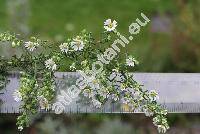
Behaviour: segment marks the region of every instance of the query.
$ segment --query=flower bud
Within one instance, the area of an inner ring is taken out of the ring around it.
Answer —
[[[13,48],[16,47],[16,44],[13,40],[12,45]]]
[[[19,40],[16,45],[19,46],[21,45]]]

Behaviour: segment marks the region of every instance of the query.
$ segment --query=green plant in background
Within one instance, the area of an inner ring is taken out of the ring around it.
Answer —
[[[175,18],[175,23],[176,25],[174,33],[173,56],[173,60],[176,70],[180,70],[186,72],[199,72],[200,64],[200,58],[199,60],[200,54],[200,41],[198,37],[199,37],[200,31],[199,27],[200,19],[200,11],[199,4],[200,6],[200,1],[188,1],[180,0],[176,2],[177,6],[179,9],[179,15],[178,13],[176,20]]]
[[[6,57],[1,56],[0,59],[0,90],[2,90],[5,86],[7,82],[8,82],[6,77],[7,77],[8,64],[6,60],[4,58]]]
[[[126,53],[124,54],[125,60],[120,60],[120,56],[113,57],[113,55],[106,55],[112,57],[109,65],[104,63],[102,72],[93,77],[90,72],[93,67],[93,63],[98,60],[98,56],[104,52],[108,53],[104,44],[108,43],[112,43],[113,40],[119,36],[116,31],[117,22],[109,19],[104,23],[105,30],[102,34],[102,38],[99,40],[95,40],[92,34],[84,30],[78,35],[73,38],[68,39],[63,43],[59,45],[50,43],[50,42],[41,40],[35,37],[31,37],[29,41],[24,41],[19,39],[14,35],[7,33],[0,34],[0,41],[10,41],[13,47],[17,47],[22,49],[22,54],[19,56],[14,56],[10,59],[4,59],[3,65],[9,66],[11,70],[15,69],[21,71],[20,85],[19,89],[14,92],[14,100],[23,102],[21,106],[22,111],[22,115],[18,117],[18,121],[17,124],[20,131],[26,126],[29,126],[30,120],[32,116],[38,113],[39,109],[46,110],[51,110],[51,106],[55,98],[55,79],[54,72],[57,71],[64,66],[72,71],[77,71],[88,75],[90,79],[85,85],[81,87],[81,92],[85,97],[89,98],[95,108],[99,108],[110,100],[113,102],[120,102],[128,106],[129,110],[133,111],[139,109],[144,112],[146,116],[153,116],[153,122],[160,133],[165,133],[169,127],[166,119],[167,111],[161,108],[160,104],[157,103],[158,95],[155,90],[147,91],[149,90],[144,90],[142,86],[134,80],[134,75],[128,72],[128,68],[134,68],[139,62],[132,56],[130,56]],[[71,65],[67,67],[62,63],[67,60],[70,60]],[[59,46],[58,49],[52,48],[52,46]]]
[[[95,128],[89,128],[85,127],[83,123],[79,123],[75,125],[70,125],[68,126],[64,125],[62,120],[55,119],[50,116],[46,116],[48,117],[45,117],[43,122],[37,124],[37,131],[35,131],[39,134],[60,134],[123,134],[121,133],[128,134],[139,134],[139,131],[138,131],[133,128],[132,128],[130,124],[126,124],[121,121],[122,120],[116,119],[113,120],[109,119],[103,120],[100,125],[96,126],[95,130],[92,130]],[[91,130],[89,131],[86,130]]]
[[[67,134],[69,133],[67,127],[66,129],[65,125],[63,125],[62,121],[58,120],[53,120],[53,117],[52,119],[49,115],[49,117],[45,117],[44,121],[40,123],[37,124],[37,130],[38,128],[37,133],[40,134]],[[72,133],[76,134],[75,132]]]
[[[137,133],[137,131],[128,124],[126,124],[122,122],[118,119],[112,120],[108,119],[104,121],[101,125],[96,131],[97,134],[120,134],[124,133],[125,134],[130,134]]]

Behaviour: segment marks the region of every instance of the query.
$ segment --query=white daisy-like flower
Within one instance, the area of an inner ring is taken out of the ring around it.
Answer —
[[[96,89],[100,89],[99,81],[96,79],[92,79],[91,82],[88,83],[88,84],[91,88],[95,90]]]
[[[101,102],[95,99],[93,99],[92,102],[95,108],[100,108],[102,104]]]
[[[62,43],[59,47],[61,51],[61,52],[66,53],[67,53],[69,49],[68,44],[69,43]]]
[[[119,100],[119,96],[116,94],[112,94],[111,97],[111,99],[115,100],[113,101],[118,101]]]
[[[109,96],[109,91],[105,89],[107,88],[100,88],[102,89],[98,90],[99,95],[103,97],[104,98],[108,98]]]
[[[125,78],[121,73],[114,71],[110,74],[109,79],[109,80],[118,82],[122,83],[120,82],[124,82]]]
[[[137,63],[138,65],[138,61],[136,60],[134,60],[136,59],[131,56],[129,56],[126,60],[126,65],[134,67]]]
[[[143,96],[139,94],[141,93],[140,92],[131,87],[127,87],[129,88],[126,88],[126,92],[127,90],[131,95],[131,96],[135,98],[133,99],[139,100],[143,100]]]
[[[41,109],[44,110],[49,110],[50,109],[50,105],[47,99],[42,96],[40,96],[39,99],[39,104]]]
[[[72,71],[76,70],[76,66],[75,68],[76,64],[74,63],[73,62],[70,66],[70,70]]]
[[[21,92],[20,94],[19,90],[15,90],[13,93],[14,100],[17,102],[20,102],[22,99]]]
[[[158,132],[161,133],[166,133],[167,129],[164,125],[159,125],[157,126],[158,128]]]
[[[99,82],[98,81],[95,76],[94,76],[92,71],[87,69],[83,71],[79,70],[79,73],[84,77],[87,82],[87,83],[91,83],[95,84]]]
[[[120,84],[120,89],[123,91],[127,91],[127,89],[125,85],[126,84]]]
[[[55,63],[52,58],[50,60],[49,58],[46,62],[45,60],[45,64],[46,68],[51,70],[54,71],[57,69],[57,65]]]
[[[154,113],[150,110],[147,108],[145,108],[143,109],[145,116],[149,117],[154,115]]]
[[[135,92],[135,90],[133,88],[129,87],[127,87],[126,90],[133,95]]]
[[[90,98],[94,97],[94,92],[92,90],[88,89],[84,89],[83,91],[83,95],[86,97]]]
[[[127,97],[123,97],[121,100],[122,103],[124,104],[128,104],[130,101],[131,100]]]
[[[35,42],[27,41],[29,42],[25,42],[24,46],[30,51],[32,52],[33,51],[39,46],[39,44]]]
[[[151,90],[149,93],[150,97],[150,100],[153,101],[159,100],[159,98],[158,94],[155,90]]]
[[[107,31],[112,32],[110,31],[114,31],[117,26],[117,23],[114,19],[113,23],[111,19],[107,19],[104,23],[104,27]]]
[[[81,62],[82,67],[83,66],[86,66],[88,62],[89,61],[85,60]]]
[[[21,127],[20,125],[18,128],[19,131],[22,131],[23,129],[22,125]]]
[[[154,117],[153,119],[153,123],[156,127],[157,126],[159,121],[158,117]]]
[[[0,87],[3,87],[5,84],[5,82],[1,81],[0,82]]]
[[[72,42],[71,41],[71,46],[75,51],[79,51],[83,49],[84,47],[84,43],[80,36],[76,36],[78,37],[74,38]]]

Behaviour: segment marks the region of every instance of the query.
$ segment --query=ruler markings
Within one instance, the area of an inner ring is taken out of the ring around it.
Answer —
[[[200,73],[134,73],[134,79],[135,79],[145,87],[143,88],[150,90],[154,89],[158,91],[160,100],[159,99],[159,103],[171,113],[200,113]],[[12,96],[14,90],[18,88],[19,82],[19,73],[10,73],[9,78],[10,82],[7,85],[5,89],[3,89],[0,95],[0,99],[4,102],[3,103],[0,108],[0,113],[18,113],[22,111],[19,109],[20,103],[15,102]],[[114,103],[106,104],[102,109],[96,109],[91,106],[87,105],[87,106],[75,102],[81,98],[79,97],[71,103],[72,104],[65,108],[65,112],[68,113],[131,113],[134,111],[127,110],[119,104],[112,104]],[[57,77],[56,82],[56,87],[60,90],[70,86],[69,83],[73,82],[80,76],[78,73],[70,72],[58,72],[54,74]],[[134,113],[140,113],[142,112],[136,109]],[[48,111],[49,113],[54,112],[52,111]],[[43,113],[46,111],[40,111]]]

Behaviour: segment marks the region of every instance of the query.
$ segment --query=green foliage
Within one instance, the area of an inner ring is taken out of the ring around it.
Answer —
[[[139,62],[131,56],[127,56],[125,53],[126,61],[120,61],[120,56],[113,57],[110,64],[104,64],[102,72],[98,74],[90,74],[94,63],[98,61],[98,55],[103,53],[108,54],[106,47],[102,46],[106,43],[112,42],[111,37],[117,38],[116,31],[111,32],[103,31],[101,40],[95,40],[91,33],[84,30],[81,33],[73,38],[67,40],[59,46],[60,50],[52,49],[51,44],[47,41],[43,41],[35,37],[31,37],[30,41],[26,42],[17,38],[16,36],[9,33],[4,33],[0,35],[0,40],[3,41],[11,42],[12,46],[20,48],[24,51],[23,52],[20,57],[14,56],[10,59],[2,59],[6,62],[1,62],[2,71],[8,71],[2,68],[4,66],[6,67],[9,62],[10,70],[16,68],[22,72],[21,74],[19,91],[15,91],[15,100],[19,100],[23,101],[21,108],[23,112],[21,116],[19,116],[17,124],[19,130],[22,130],[24,126],[29,126],[30,119],[37,113],[39,108],[49,110],[55,97],[55,85],[54,78],[55,80],[54,72],[59,69],[59,65],[62,65],[62,62],[66,60],[71,60],[72,64],[69,68],[72,70],[79,70],[92,78],[92,81],[86,79],[88,84],[83,88],[82,92],[84,96],[89,98],[89,100],[93,103],[94,107],[99,108],[109,100],[108,96],[111,96],[113,102],[121,100],[120,101],[128,106],[131,111],[133,111],[138,108],[144,111],[147,116],[154,116],[153,121],[154,125],[158,127],[158,131],[164,133],[169,127],[166,118],[167,111],[161,108],[157,101],[158,94],[154,91],[148,91],[143,89],[142,86],[133,79],[133,75],[128,72],[127,68],[136,66]]]

